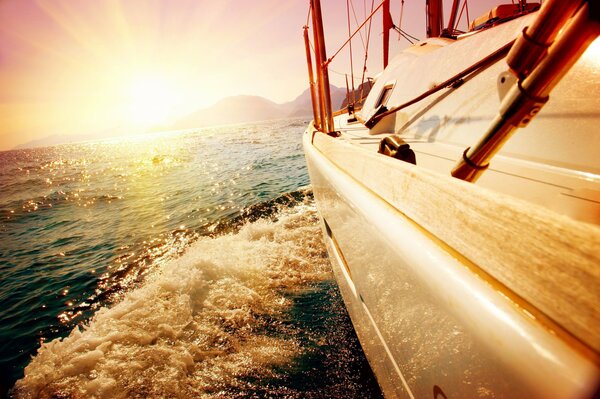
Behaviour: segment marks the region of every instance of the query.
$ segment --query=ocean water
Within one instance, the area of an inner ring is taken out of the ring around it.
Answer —
[[[128,397],[227,398],[368,398],[381,396],[353,330],[331,272],[310,189],[300,139],[307,120],[295,119],[131,137],[117,140],[0,152],[0,395],[21,398],[124,398]]]

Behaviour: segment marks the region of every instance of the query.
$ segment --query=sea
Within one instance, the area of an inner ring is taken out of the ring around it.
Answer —
[[[308,177],[301,142],[307,119],[292,119],[135,136],[108,140],[0,152],[0,393],[2,397],[27,398],[380,398],[381,394],[359,344],[330,269]]]

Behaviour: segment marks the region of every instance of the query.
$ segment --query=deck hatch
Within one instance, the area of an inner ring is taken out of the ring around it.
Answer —
[[[376,103],[376,104],[375,108],[379,108],[381,106],[385,106],[387,103],[390,97],[394,87],[394,84],[388,84],[383,87],[383,88]]]

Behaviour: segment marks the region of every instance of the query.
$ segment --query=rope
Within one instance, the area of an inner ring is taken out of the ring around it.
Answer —
[[[362,99],[363,96],[364,80],[367,69],[368,49],[369,49],[370,39],[371,29],[372,25],[372,21],[371,16],[382,6],[384,2],[380,3],[380,4],[374,12],[373,10],[374,4],[374,0],[372,0],[371,10],[371,15],[369,18],[369,25],[367,37],[367,41],[366,45],[364,63],[361,81],[361,91],[360,95]]]
[[[351,6],[355,22],[358,27],[359,24],[358,19],[356,13],[353,2],[351,0],[350,2],[350,6]],[[365,48],[365,42],[362,33],[363,32],[359,30],[359,36],[360,36],[363,48],[363,51]],[[365,13],[366,15],[366,12]]]
[[[402,0],[401,3],[400,11],[399,24],[398,26],[392,25],[392,27],[398,34],[398,41],[400,41],[402,37],[403,38],[407,40],[410,44],[414,44],[415,41],[419,41],[420,39],[414,36],[409,34],[401,28],[403,19],[404,0]]]
[[[399,28],[395,26],[391,27],[398,32],[399,36],[399,41],[401,37],[407,40],[410,44],[414,44],[414,41],[412,40],[418,41],[419,39],[413,37],[404,31]]]
[[[414,44],[415,43],[411,40],[417,41],[421,40],[420,39],[409,34],[405,31],[394,25],[391,27],[400,34],[399,35],[403,37],[407,40],[412,44]]]
[[[330,68],[328,68],[328,70],[330,73],[334,73],[334,74],[342,76],[346,76],[348,74],[341,72],[337,71]],[[358,77],[354,77],[353,80],[356,82],[358,82],[362,79]],[[367,79],[369,79],[368,77]]]
[[[464,11],[467,10],[467,14],[468,12],[467,5],[467,1],[465,0],[465,1],[462,6],[458,18],[455,23],[455,26],[453,27],[453,31],[457,30],[458,24],[459,24],[462,17]],[[467,17],[467,30],[469,29],[469,25],[468,16]]]
[[[403,18],[404,0],[402,0],[401,3],[400,11],[399,22],[398,32],[399,34],[398,41],[400,40],[402,33],[401,34],[401,29]]]
[[[354,84],[353,61],[352,43],[350,40],[349,47],[350,62],[351,72],[351,79],[352,93],[353,101],[355,96],[354,93],[355,89]],[[350,19],[350,0],[346,0],[347,10],[347,19],[348,33],[349,37],[351,34]],[[348,92],[348,103],[350,103],[350,97]],[[346,82],[348,86],[347,77],[346,75],[346,77]],[[347,90],[349,91],[348,87]]]
[[[386,116],[397,112],[404,108],[414,104],[447,87],[452,87],[456,84],[459,83],[469,75],[477,73],[482,71],[494,63],[506,56],[508,52],[514,43],[514,39],[512,41],[506,44],[499,49],[484,58],[461,72],[411,100],[398,106],[393,107],[387,111],[375,115],[365,122],[365,126],[371,128],[379,121]]]
[[[370,23],[374,14],[383,6],[383,0],[371,13],[369,16],[361,25],[340,47],[325,63],[325,65],[328,65],[339,53],[345,46],[362,28],[368,22]],[[369,43],[369,38],[368,36],[367,38],[367,50],[368,48]],[[370,27],[369,29],[369,35],[370,37]],[[372,2],[373,6],[374,4],[374,0]]]

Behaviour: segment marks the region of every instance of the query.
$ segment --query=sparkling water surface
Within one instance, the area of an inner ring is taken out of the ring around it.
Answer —
[[[358,343],[330,271],[311,194],[301,144],[305,120],[295,119],[131,137],[119,140],[0,152],[0,393],[17,397],[285,397],[295,398],[376,397],[381,396]]]

